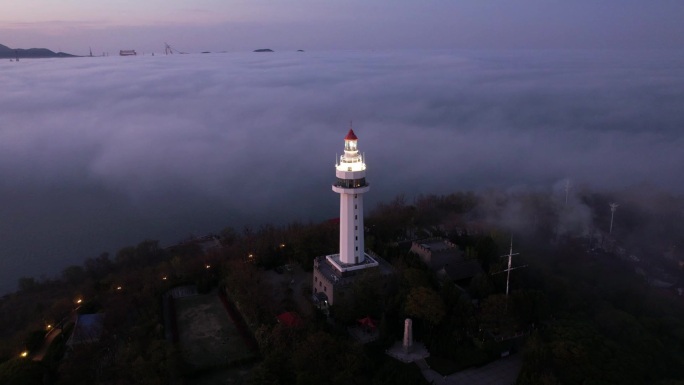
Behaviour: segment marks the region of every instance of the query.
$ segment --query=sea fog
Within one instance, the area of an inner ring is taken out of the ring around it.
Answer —
[[[642,183],[677,194],[684,192],[684,107],[684,51],[509,51],[503,52],[453,51],[367,52],[291,52],[204,54],[0,61],[0,294],[15,289],[19,276],[56,276],[65,266],[148,239],[158,239],[164,245],[231,226],[317,221],[338,217],[338,198],[329,187],[334,178],[334,157],[342,152],[344,137],[351,124],[359,138],[359,147],[366,155],[371,190],[366,196],[368,208],[397,196],[495,188],[551,188],[564,178],[604,191]]]

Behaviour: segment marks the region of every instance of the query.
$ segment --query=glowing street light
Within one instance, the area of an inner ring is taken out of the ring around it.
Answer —
[[[167,280],[167,276],[163,276],[162,279],[163,280]]]
[[[23,351],[20,355],[20,357],[24,358],[28,357],[29,353],[26,349],[25,351]]]
[[[50,324],[47,324],[46,326],[46,330],[48,331],[52,329],[54,327]]]
[[[212,267],[208,264],[204,266],[207,268],[205,269],[209,269]]]
[[[122,290],[122,286],[117,286],[116,290],[118,291]]]
[[[80,298],[79,298],[75,301],[76,304],[80,304],[84,301]]]

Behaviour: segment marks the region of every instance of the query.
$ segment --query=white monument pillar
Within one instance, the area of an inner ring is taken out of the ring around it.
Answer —
[[[407,354],[411,352],[413,346],[412,325],[412,320],[408,318],[405,321],[405,327],[403,341],[403,349],[405,354]]]
[[[364,259],[364,232],[363,209],[363,194],[369,190],[369,186],[365,179],[366,173],[366,167],[362,155],[358,153],[357,138],[351,128],[345,138],[344,153],[335,166],[336,170],[336,181],[332,187],[333,191],[340,194],[340,227],[339,248],[340,262],[352,265],[362,263]]]

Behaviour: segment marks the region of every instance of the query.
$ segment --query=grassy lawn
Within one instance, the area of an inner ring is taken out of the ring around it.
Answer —
[[[201,295],[176,299],[176,304],[178,323],[179,343],[184,361],[195,369],[205,369],[224,366],[236,361],[255,356],[246,345],[217,295],[213,294]]]

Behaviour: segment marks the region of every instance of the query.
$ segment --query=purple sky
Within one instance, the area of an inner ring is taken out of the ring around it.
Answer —
[[[122,49],[135,49],[141,52],[162,52],[165,41],[181,51],[241,51],[267,47],[277,50],[289,50],[481,48],[490,49],[513,48],[606,49],[680,48],[684,46],[684,3],[680,0],[582,0],[564,1],[542,0],[463,0],[459,1],[351,0],[340,1],[300,0],[142,0],[95,1],[91,0],[8,0],[3,3],[0,13],[0,43],[15,48],[43,47],[78,54],[87,54],[90,46],[95,54],[106,52],[115,53]]]

